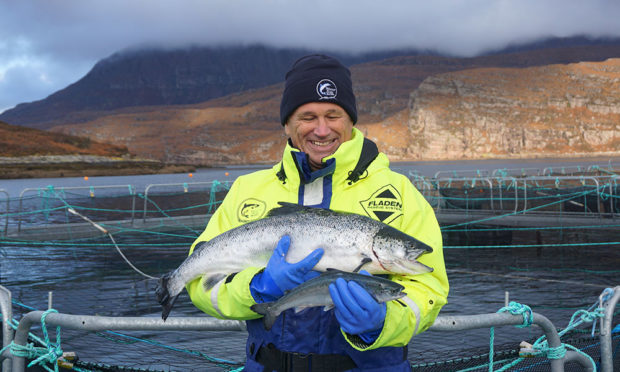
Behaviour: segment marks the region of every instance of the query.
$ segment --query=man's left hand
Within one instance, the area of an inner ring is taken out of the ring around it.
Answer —
[[[335,315],[340,324],[341,328],[347,333],[360,336],[365,342],[370,343],[374,342],[381,332],[384,322],[386,314],[386,304],[377,302],[364,288],[354,281],[347,281],[339,277],[335,283],[330,284],[329,289],[333,301],[335,306]],[[366,271],[361,271],[362,274],[369,275]]]

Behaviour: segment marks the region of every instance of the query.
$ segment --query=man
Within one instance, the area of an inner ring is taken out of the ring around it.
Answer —
[[[247,320],[248,333],[246,371],[342,371],[347,370],[410,371],[406,347],[411,338],[429,327],[446,301],[449,287],[444,265],[441,234],[433,210],[406,177],[390,170],[388,158],[354,126],[357,120],[357,111],[349,70],[335,59],[324,55],[311,55],[299,59],[287,74],[280,110],[281,122],[289,139],[280,162],[271,169],[258,171],[238,178],[196,242],[208,240],[232,228],[263,217],[281,201],[366,215],[390,225],[431,246],[434,252],[422,256],[419,261],[433,268],[433,272],[409,277],[393,275],[389,278],[403,285],[407,296],[395,301],[379,304],[358,284],[340,279],[329,287],[336,309],[309,308],[298,313],[291,309],[281,313],[270,331],[266,331],[259,316],[249,308],[256,303],[277,300],[283,293],[319,274],[312,269],[322,256],[323,250],[319,248],[297,263],[285,261],[290,239],[287,235],[278,242],[266,267],[250,267],[229,276],[205,292],[202,279],[197,279],[186,286],[192,300],[198,308],[215,317]]]

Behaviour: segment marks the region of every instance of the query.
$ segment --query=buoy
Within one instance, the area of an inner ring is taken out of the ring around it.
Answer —
[[[84,180],[86,181],[90,178],[88,176],[84,176]]]
[[[225,176],[229,176],[229,172],[225,172]]]
[[[190,173],[188,175],[190,178],[194,176],[192,175],[194,174]]]

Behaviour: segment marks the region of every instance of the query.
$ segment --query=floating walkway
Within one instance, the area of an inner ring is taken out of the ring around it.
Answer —
[[[510,228],[558,227],[615,230],[620,230],[620,177],[611,166],[584,169],[577,167],[571,175],[564,167],[559,175],[546,168],[535,173],[531,170],[495,170],[491,172],[439,172],[432,178],[423,177],[412,171],[408,176],[435,210],[442,229],[449,230],[458,227],[491,226]],[[105,233],[76,215],[68,212],[72,209],[100,225],[113,234],[136,231],[150,231],[156,233],[187,231],[198,234],[204,229],[210,216],[224,198],[230,183],[206,182],[149,185],[143,190],[137,190],[131,185],[48,188],[23,190],[18,198],[10,199],[5,191],[0,189],[0,240],[31,241],[62,241],[97,237]]]

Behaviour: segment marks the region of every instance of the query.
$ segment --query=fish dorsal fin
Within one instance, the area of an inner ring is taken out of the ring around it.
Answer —
[[[271,209],[266,216],[270,217],[290,214],[307,212],[309,210],[313,208],[293,203],[283,202],[277,202],[281,206]]]
[[[354,215],[359,216],[363,218],[369,218],[357,214],[352,212],[338,210],[326,209],[323,208],[306,206],[288,202],[278,201],[279,206],[271,209],[267,212],[267,217],[271,217],[285,215],[300,213],[311,213],[315,215],[323,216],[346,215]]]

